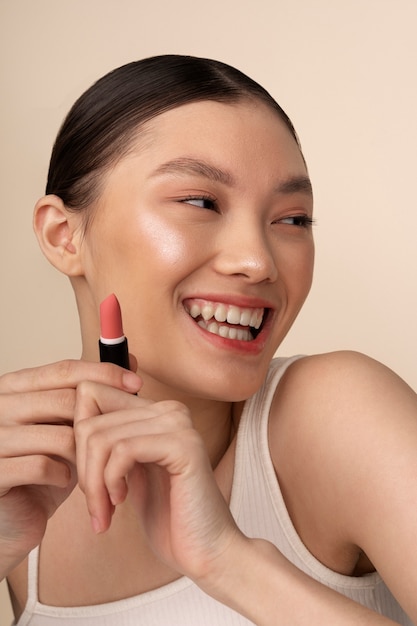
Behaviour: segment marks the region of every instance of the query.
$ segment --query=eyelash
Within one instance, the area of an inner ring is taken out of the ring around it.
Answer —
[[[277,223],[288,223],[288,219],[293,221],[292,225],[302,228],[311,228],[315,223],[314,219],[306,215],[297,215],[293,216],[289,216],[278,221]]]
[[[212,197],[207,195],[202,195],[198,196],[189,196],[182,199],[181,200],[182,203],[190,203],[200,201],[208,204],[211,206],[204,206],[198,208],[203,208],[209,210],[216,210],[217,208],[217,204],[216,200]]]
[[[288,223],[288,219],[293,221],[292,225],[293,225],[299,228],[303,228],[307,229],[312,227],[315,223],[314,219],[306,215],[299,215],[289,216],[273,223]],[[190,203],[199,201],[203,203],[206,203],[210,206],[204,206],[198,207],[208,210],[217,210],[217,201],[213,197],[206,195],[201,195],[199,196],[189,196],[182,199],[181,200],[182,203]]]

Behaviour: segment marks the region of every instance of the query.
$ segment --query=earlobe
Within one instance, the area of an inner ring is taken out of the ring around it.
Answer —
[[[80,246],[81,240],[81,217],[76,214],[69,213],[62,201],[57,195],[46,195],[39,200],[34,208],[33,227],[42,251],[51,264],[60,271],[69,276],[77,276],[83,274]]]

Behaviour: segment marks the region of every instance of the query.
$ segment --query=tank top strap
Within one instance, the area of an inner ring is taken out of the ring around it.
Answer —
[[[246,435],[251,432],[251,437],[256,445],[268,443],[263,435],[267,429],[268,425],[271,407],[279,382],[291,364],[305,356],[303,354],[290,357],[277,357],[272,360],[266,377],[263,385],[255,395],[247,401],[242,419],[242,430]],[[248,439],[244,435],[242,439]]]
[[[290,357],[277,357],[272,360],[263,385],[256,394],[246,401],[242,414],[238,430],[235,459],[235,463],[230,506],[231,511],[236,521],[239,521],[243,495],[248,483],[252,481],[252,476],[254,472],[262,476],[265,465],[272,464],[269,457],[269,450],[267,433],[270,410],[278,383],[290,365],[305,355],[297,355]]]
[[[29,553],[28,558],[28,584],[27,599],[26,610],[30,610],[30,608],[34,607],[38,600],[39,556],[40,547],[38,546]]]

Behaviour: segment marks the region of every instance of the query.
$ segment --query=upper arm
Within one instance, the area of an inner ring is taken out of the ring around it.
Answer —
[[[366,553],[400,603],[413,619],[417,620],[417,439],[417,396],[407,385],[387,368],[369,358],[353,353],[335,353],[300,360],[292,365],[277,392],[271,415],[270,439],[271,453],[277,467],[295,517],[295,525],[305,529],[306,543],[317,541],[317,545],[328,545],[330,562],[338,546],[357,546]]]

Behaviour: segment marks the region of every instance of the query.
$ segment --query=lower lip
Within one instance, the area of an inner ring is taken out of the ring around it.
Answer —
[[[270,326],[270,321],[269,316],[262,330],[256,338],[249,341],[245,341],[234,339],[224,338],[219,335],[210,332],[199,326],[189,314],[187,315],[194,327],[206,341],[219,348],[240,354],[251,355],[258,355],[264,349],[269,334],[266,329]]]

